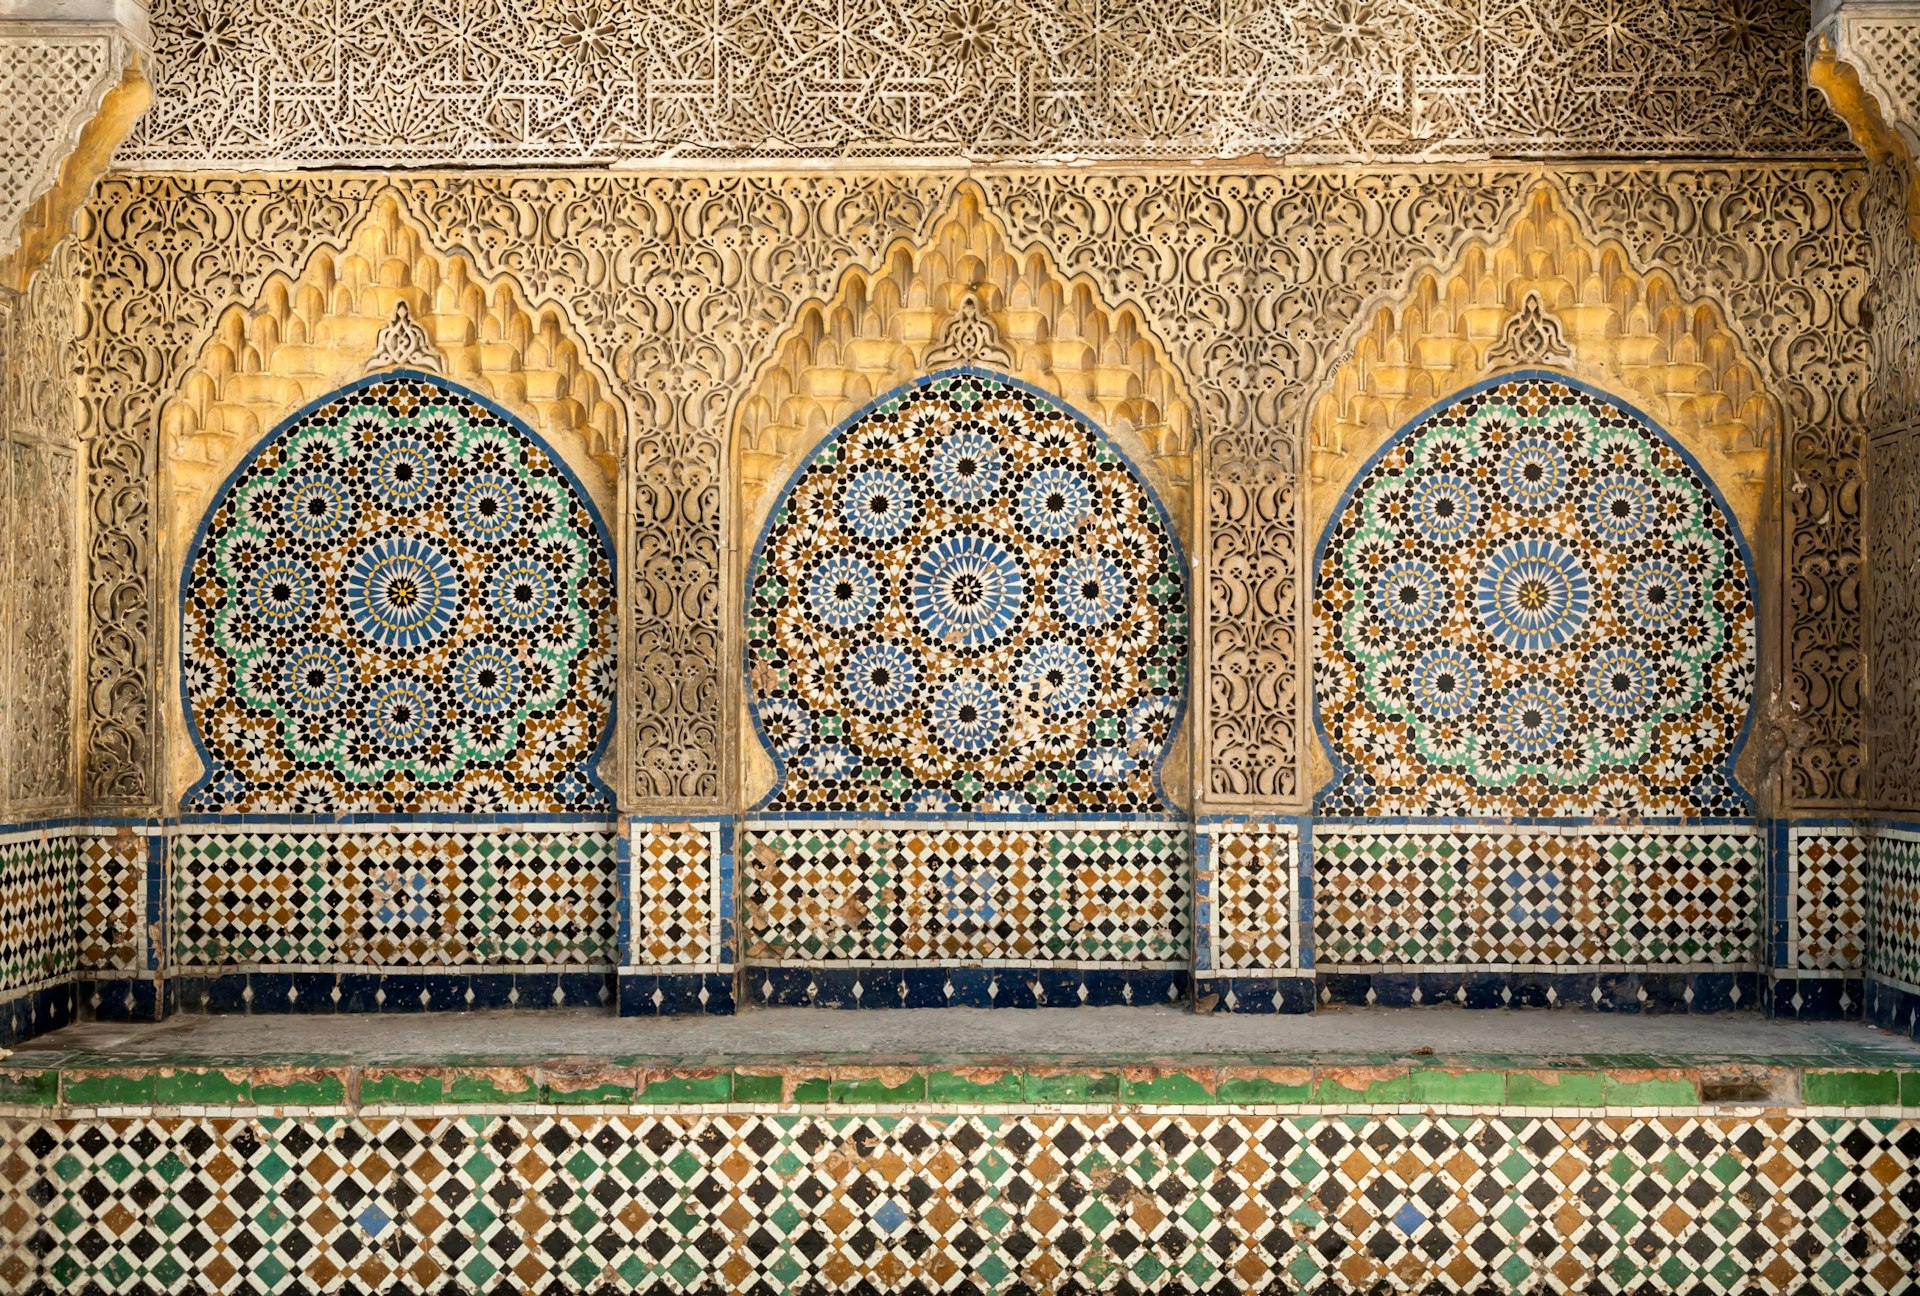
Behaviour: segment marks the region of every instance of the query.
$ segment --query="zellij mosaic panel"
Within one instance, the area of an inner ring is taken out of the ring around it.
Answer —
[[[1732,773],[1753,689],[1755,632],[1752,578],[1736,526],[1699,468],[1659,431],[1617,405],[1561,380],[1529,376],[1471,392],[1397,435],[1355,483],[1324,538],[1316,573],[1317,703],[1338,772],[1317,803],[1329,814],[1726,816],[1745,813],[1749,804]]]
[[[611,799],[591,770],[612,714],[615,598],[608,541],[578,484],[528,431],[473,398],[422,377],[404,376],[361,385],[296,418],[264,443],[217,499],[192,550],[186,572],[182,638],[186,701],[209,768],[185,802],[187,810],[242,812],[565,812],[610,809]]]
[[[796,811],[1035,813],[1164,810],[1157,769],[1182,715],[1189,636],[1184,565],[1166,515],[1142,479],[1106,436],[1041,395],[990,375],[961,370],[917,384],[881,402],[825,442],[778,500],[749,570],[747,634],[749,682],[757,723],[782,772],[766,808]]]

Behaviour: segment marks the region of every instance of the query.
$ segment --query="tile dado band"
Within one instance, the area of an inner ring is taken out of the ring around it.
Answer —
[[[936,1112],[856,1100],[818,1114],[778,1106],[779,1076],[761,1109],[471,1107],[433,1112],[402,1102],[378,1114],[209,1104],[202,1113],[157,1116],[11,1109],[0,1115],[0,1218],[40,1220],[31,1245],[0,1248],[0,1275],[13,1290],[257,1292],[377,1290],[786,1291],[810,1274],[836,1290],[1234,1292],[1271,1287],[1332,1293],[1495,1287],[1729,1295],[1781,1291],[1893,1293],[1904,1289],[1920,1244],[1906,1224],[1920,1207],[1920,1128],[1900,1111],[1724,1114],[1698,1108],[1579,1112],[1506,1107],[1446,1114],[1416,1107],[1309,1111],[1116,1106],[1112,1099],[1050,1112],[965,1098]]]

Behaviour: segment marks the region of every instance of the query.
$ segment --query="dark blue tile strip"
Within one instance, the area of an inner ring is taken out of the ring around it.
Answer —
[[[1203,1006],[1212,995],[1211,1012],[1243,1015],[1274,1014],[1294,1015],[1312,1012],[1315,1005],[1315,984],[1312,976],[1219,976],[1200,982],[1199,991]]]
[[[736,1012],[735,976],[731,973],[673,973],[665,974],[621,972],[618,978],[618,1014],[624,1017],[692,1016],[697,1015],[731,1016]]]
[[[1866,1003],[1866,982],[1862,976],[1832,977],[1797,977],[1788,974],[1775,976],[1762,985],[1767,1015],[1794,1020],[1857,1020],[1862,1016]]]
[[[0,1005],[0,1047],[8,1048],[31,1038],[62,1027],[77,1019],[78,1013],[77,991],[73,983],[66,982],[17,993]]]
[[[743,972],[744,994],[755,1005],[879,1009],[904,1007],[1071,1008],[1090,1006],[1187,1004],[1193,980],[1188,969],[1084,969],[996,967],[968,968],[931,966],[870,968],[749,967]]]
[[[1504,971],[1441,972],[1321,973],[1312,980],[1320,1003],[1327,1006],[1385,1006],[1390,1007],[1463,1006],[1476,1009],[1568,1009],[1653,1014],[1722,1012],[1760,1009],[1765,974],[1754,970],[1667,973],[1656,970],[1602,973],[1516,968]]]
[[[1867,1020],[1879,1027],[1920,1041],[1920,994],[1869,979],[1865,987]]]
[[[167,1010],[190,1013],[317,1014],[460,1012],[499,1008],[534,1010],[556,1007],[613,1009],[617,989],[611,972],[563,972],[478,969],[420,973],[314,972],[223,972],[207,969],[166,979],[164,997]],[[141,983],[100,983],[123,1003],[129,987]],[[105,1003],[95,1011],[103,1018],[111,1014]]]

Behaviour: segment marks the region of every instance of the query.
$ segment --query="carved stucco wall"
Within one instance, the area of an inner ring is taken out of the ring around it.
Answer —
[[[1869,433],[1867,559],[1870,581],[1865,614],[1872,667],[1869,742],[1872,777],[1867,793],[1868,809],[1896,819],[1920,815],[1920,517],[1914,503],[1920,496],[1920,328],[1920,240],[1911,236],[1906,219],[1906,177],[1895,163],[1873,166],[1867,191],[1866,214],[1873,285],[1868,297],[1871,323],[1871,378],[1864,411]]]
[[[89,206],[77,254],[87,285],[83,409],[89,464],[86,780],[99,809],[159,807],[167,796],[158,736],[178,720],[164,665],[174,575],[153,565],[176,514],[159,481],[167,403],[220,346],[227,311],[248,312],[334,256],[382,203],[417,230],[421,248],[565,323],[611,406],[628,412],[622,460],[623,746],[607,774],[629,808],[725,810],[735,796],[727,747],[739,519],[728,499],[736,434],[788,417],[780,402],[749,406],[854,279],[875,283],[901,247],[928,247],[974,201],[1017,268],[1040,264],[1126,325],[1123,357],[1165,356],[1166,379],[1148,378],[1127,418],[1146,440],[1149,402],[1175,433],[1190,426],[1197,453],[1195,726],[1201,808],[1302,809],[1311,790],[1302,569],[1321,489],[1305,473],[1310,412],[1385,307],[1415,299],[1419,282],[1461,266],[1469,245],[1500,245],[1548,192],[1589,246],[1608,246],[1571,294],[1597,312],[1566,327],[1673,341],[1701,318],[1731,338],[1722,357],[1697,356],[1725,397],[1691,415],[1722,429],[1776,419],[1788,518],[1777,537],[1782,671],[1770,745],[1786,753],[1780,801],[1801,810],[1846,808],[1860,791],[1860,408],[1870,341],[1859,309],[1866,280],[1862,168],[1801,164],[1143,174],[1027,172],[652,179],[613,175],[418,175],[396,190],[362,176],[110,178]],[[1674,317],[1635,292],[1656,273],[1676,304],[1711,304],[1705,315]],[[1498,335],[1517,302],[1470,327]],[[876,335],[860,362],[899,343]],[[1631,325],[1600,323],[1602,302]]]
[[[0,392],[0,437],[4,438],[4,464],[0,464],[0,533],[5,539],[6,559],[0,564],[1,658],[6,662],[0,705],[4,787],[0,787],[0,822],[42,819],[68,814],[75,807],[75,739],[76,665],[81,645],[79,515],[84,488],[76,426],[75,339],[80,323],[78,260],[71,246],[60,249],[23,295],[0,294],[0,356],[5,362],[5,386]]]

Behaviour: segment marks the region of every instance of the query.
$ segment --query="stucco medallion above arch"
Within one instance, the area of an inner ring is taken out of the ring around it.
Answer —
[[[1667,272],[1641,269],[1621,243],[1587,238],[1553,186],[1543,183],[1530,194],[1520,215],[1505,232],[1466,242],[1452,267],[1423,269],[1399,298],[1379,306],[1359,325],[1351,351],[1314,401],[1309,420],[1312,505],[1306,535],[1320,536],[1344,488],[1385,442],[1416,415],[1451,395],[1502,372],[1545,366],[1639,405],[1696,457],[1723,494],[1746,535],[1760,537],[1767,474],[1783,421],[1780,406],[1718,302],[1687,297]],[[1545,321],[1558,353],[1518,353],[1501,345],[1533,317]]]
[[[273,275],[253,302],[231,304],[160,415],[160,497],[165,511],[161,570],[168,573],[170,602],[177,607],[183,563],[197,528],[226,482],[257,445],[292,414],[396,361],[383,355],[382,337],[402,305],[423,334],[441,375],[521,420],[570,468],[602,517],[614,517],[626,417],[611,399],[609,381],[558,310],[532,307],[510,277],[485,278],[462,255],[440,252],[390,191],[375,198],[367,215],[341,245],[320,247],[297,273]],[[197,774],[201,764],[181,723],[173,724],[169,785],[173,804]],[[179,645],[167,654],[177,675]]]
[[[968,182],[918,237],[897,240],[875,265],[848,269],[830,300],[804,303],[737,406],[733,427],[735,499],[733,531],[744,554],[781,487],[821,441],[873,400],[939,368],[976,362],[1058,397],[1112,436],[1143,471],[1168,508],[1183,544],[1191,547],[1196,416],[1184,380],[1133,305],[1107,302],[1089,278],[1066,276],[1043,247],[1014,248],[978,186]],[[988,353],[954,353],[956,335],[969,337]]]

